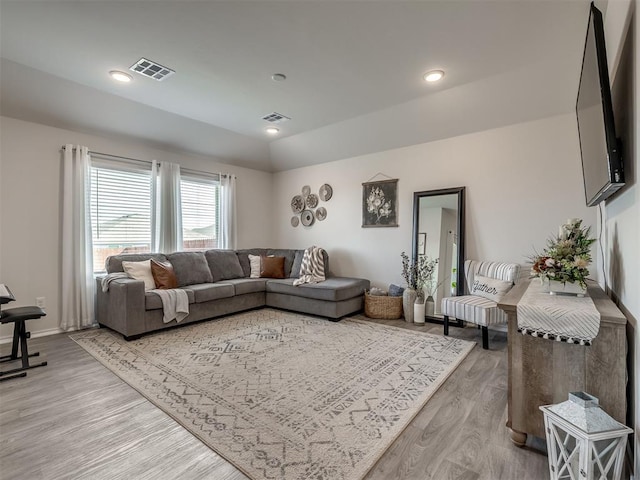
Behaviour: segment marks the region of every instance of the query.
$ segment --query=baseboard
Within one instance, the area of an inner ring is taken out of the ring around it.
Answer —
[[[42,330],[35,332],[31,333],[31,338],[35,338],[47,336],[66,332],[58,328],[52,328],[50,329]],[[12,343],[13,336],[11,335],[9,336],[4,336],[0,337],[0,344]]]

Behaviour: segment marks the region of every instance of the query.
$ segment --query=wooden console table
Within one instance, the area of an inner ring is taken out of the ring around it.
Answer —
[[[527,280],[513,287],[498,306],[508,314],[508,417],[507,426],[510,430],[511,438],[516,445],[524,446],[528,435],[545,438],[543,415],[538,406],[557,403],[567,400],[569,391],[585,391],[599,398],[600,406],[615,419],[624,424],[626,420],[626,387],[627,381],[626,358],[627,353],[626,318],[595,282],[588,282],[588,292],[601,316],[599,333],[590,346],[575,345],[521,334],[517,330],[517,304],[529,285]]]

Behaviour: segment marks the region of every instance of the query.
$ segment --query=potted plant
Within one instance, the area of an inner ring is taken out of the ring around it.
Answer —
[[[417,260],[414,259],[410,260],[404,251],[401,253],[403,270],[402,274],[407,286],[403,295],[403,307],[405,314],[405,320],[409,322],[424,323],[425,310],[425,290],[432,291],[433,277],[438,259],[430,259],[425,255],[420,255]],[[422,307],[417,307],[418,313],[417,317],[414,315],[415,305],[422,305]]]
[[[560,293],[576,294],[581,296],[586,293],[586,279],[589,273],[588,267],[591,262],[591,256],[590,249],[595,239],[589,237],[591,227],[582,227],[582,219],[571,219],[560,227],[558,236],[549,238],[547,246],[541,254],[537,254],[531,257],[531,271],[532,277],[540,278],[541,282],[549,282],[549,294]]]

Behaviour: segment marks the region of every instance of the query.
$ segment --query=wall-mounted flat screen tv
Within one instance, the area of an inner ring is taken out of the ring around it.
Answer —
[[[591,3],[590,13],[584,51],[576,108],[586,201],[588,206],[594,206],[608,198],[624,185],[623,165],[618,140],[616,136],[606,55],[602,13]]]

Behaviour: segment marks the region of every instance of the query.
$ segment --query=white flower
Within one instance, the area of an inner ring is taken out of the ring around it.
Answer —
[[[548,267],[553,267],[555,264],[555,260],[553,258],[549,258],[545,260],[545,265]]]

